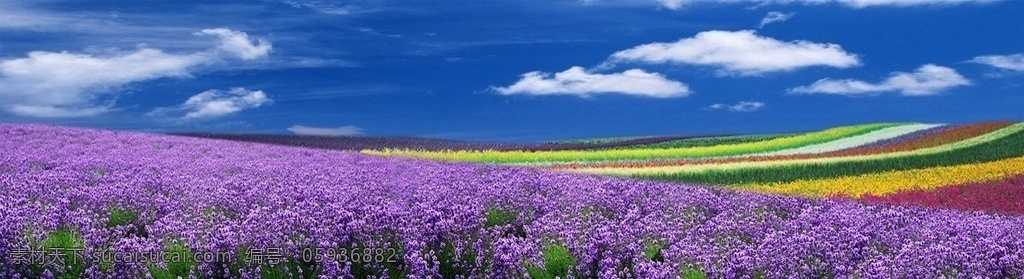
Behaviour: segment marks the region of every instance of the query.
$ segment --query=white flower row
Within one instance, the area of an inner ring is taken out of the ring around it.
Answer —
[[[906,124],[882,129],[864,134],[848,137],[828,142],[787,149],[764,153],[752,154],[750,156],[792,155],[803,154],[815,154],[831,152],[860,146],[873,143],[879,141],[889,139],[924,130],[941,126],[944,124]]]

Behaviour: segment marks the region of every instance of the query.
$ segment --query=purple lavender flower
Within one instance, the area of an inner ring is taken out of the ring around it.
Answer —
[[[570,273],[578,277],[623,278],[672,278],[685,274],[703,274],[713,278],[903,277],[907,278],[966,277],[1001,278],[1021,276],[1024,270],[1024,217],[744,193],[676,184],[581,175],[525,168],[374,157],[356,153],[193,138],[32,125],[0,125],[0,278],[58,276],[69,270],[60,266],[15,262],[15,250],[35,248],[63,229],[79,238],[87,251],[113,251],[122,256],[183,250],[212,257],[184,265],[195,277],[258,278],[270,274],[315,274],[325,278],[376,277],[436,278],[445,275],[464,278],[502,278],[524,276],[528,265],[543,267],[545,247],[556,244],[569,250],[575,263]],[[170,264],[125,261],[114,264],[89,264],[81,278],[141,278],[168,271]],[[301,259],[311,249],[394,249],[396,256],[391,262],[358,262],[319,252],[320,261]],[[288,262],[277,265],[244,262],[247,252],[278,247]]]

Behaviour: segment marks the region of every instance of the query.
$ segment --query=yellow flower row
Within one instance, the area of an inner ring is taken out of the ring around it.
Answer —
[[[921,189],[928,190],[947,185],[971,182],[980,182],[1003,178],[1013,175],[1024,173],[1024,157],[1014,158],[982,163],[900,171],[895,171],[843,177],[828,179],[802,180],[784,183],[751,184],[734,186],[738,189],[751,190],[761,192],[787,194],[793,194],[816,197],[836,195],[855,197],[859,197],[864,194],[883,195],[894,193],[902,190]]]

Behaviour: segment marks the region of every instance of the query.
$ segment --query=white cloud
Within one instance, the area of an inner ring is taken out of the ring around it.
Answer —
[[[335,128],[325,128],[311,127],[299,125],[294,125],[287,129],[295,134],[300,135],[332,136],[354,136],[363,134],[363,129],[352,125]]]
[[[85,53],[36,51],[29,52],[25,58],[0,59],[0,109],[13,114],[32,117],[62,118],[94,116],[112,110],[121,88],[129,84],[164,78],[182,78],[191,77],[191,72],[197,68],[214,64],[221,60],[222,52],[206,51],[183,54],[168,53],[156,48],[140,47],[129,51],[113,51]],[[225,29],[228,35],[221,37],[221,47],[228,49],[239,48],[229,52],[243,59],[267,54],[269,43],[261,43],[253,48],[247,48],[238,44],[240,37],[233,35],[234,31]],[[240,39],[247,43],[246,37]]]
[[[242,88],[233,88],[227,91],[219,90],[208,90],[195,95],[187,99],[183,104],[173,107],[156,108],[148,114],[151,116],[160,117],[170,117],[182,120],[197,120],[215,118],[233,114],[244,110],[256,108],[273,102],[262,90],[252,91]]]
[[[247,33],[224,28],[217,28],[213,29],[205,29],[195,33],[198,35],[209,35],[216,36],[220,38],[219,48],[244,60],[250,60],[266,56],[272,50],[272,45],[268,42],[262,39],[250,39]]]
[[[672,10],[676,10],[682,8],[684,4],[686,4],[690,2],[689,0],[655,0],[659,3],[665,7]]]
[[[735,112],[751,112],[759,110],[766,105],[762,102],[742,101],[734,105],[729,105],[718,103],[708,106],[705,110],[721,110],[723,109]]]
[[[788,20],[792,18],[796,13],[785,13],[774,11],[770,11],[766,15],[761,21],[758,28],[764,28],[766,25],[777,22],[783,22]]]
[[[508,87],[492,88],[503,95],[574,95],[582,97],[587,97],[594,94],[606,94],[610,93],[659,98],[685,97],[691,93],[689,88],[686,84],[668,79],[659,73],[649,73],[639,69],[632,69],[619,73],[607,74],[589,73],[579,66],[575,66],[565,71],[553,74],[536,71],[523,74],[520,80]]]
[[[925,64],[912,73],[900,72],[894,72],[886,79],[878,83],[871,83],[859,80],[848,79],[838,80],[827,78],[819,80],[808,86],[803,86],[790,89],[790,93],[807,94],[827,94],[852,96],[861,95],[874,95],[884,92],[898,92],[906,96],[925,96],[939,94],[950,88],[960,86],[971,85],[970,81],[958,73],[955,69],[931,64]]]
[[[16,114],[28,116],[48,118],[70,118],[94,116],[112,111],[112,105],[100,105],[91,107],[71,108],[63,108],[51,106],[17,105],[12,105],[7,108],[8,111]]]
[[[1013,54],[1009,55],[995,55],[979,56],[972,59],[971,62],[988,65],[996,68],[1015,71],[1024,71],[1024,54]]]
[[[715,31],[702,32],[691,38],[687,38],[671,43],[650,43],[614,53],[607,63],[638,62],[658,64],[671,63],[719,67],[721,74],[756,75],[773,72],[788,71],[815,66],[825,66],[839,68],[847,68],[861,65],[858,57],[843,50],[841,45],[810,42],[801,40],[785,42],[771,38],[758,36],[754,30],[732,31]]]
[[[150,116],[164,117],[174,117],[183,120],[206,119],[215,118],[233,114],[246,110],[258,108],[273,103],[269,97],[261,90],[252,91],[241,87],[236,87],[226,91],[213,89],[204,91],[189,97],[185,99],[185,103],[172,108],[158,108],[149,113]]]
[[[167,77],[189,77],[189,68],[205,63],[202,55],[183,55],[169,54],[157,49],[141,48],[134,51],[101,55],[37,51],[30,52],[27,57],[4,60],[0,60],[0,98],[5,104],[2,109],[15,114],[36,117],[76,117],[100,114],[107,111],[112,104],[113,91],[128,83]]]

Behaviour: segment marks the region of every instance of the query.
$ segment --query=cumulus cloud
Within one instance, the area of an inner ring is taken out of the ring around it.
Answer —
[[[963,4],[984,4],[1004,1],[1002,0],[656,0],[655,3],[669,9],[676,10],[689,5],[702,4],[751,4],[760,6],[771,5],[801,4],[806,5],[835,4],[839,4],[855,8],[880,7],[940,6],[949,6]],[[592,2],[597,0],[584,1],[587,2]]]
[[[128,83],[143,81],[166,77],[187,77],[191,67],[204,63],[202,55],[191,54],[187,55],[169,54],[157,49],[141,48],[133,51],[107,54],[81,54],[77,53],[34,51],[29,53],[27,57],[4,60],[0,60],[0,98],[5,104],[2,109],[15,114],[36,117],[76,117],[96,115],[106,112],[111,108],[115,90]]]
[[[86,53],[35,51],[29,52],[25,57],[6,59],[0,59],[0,110],[17,115],[33,117],[63,118],[94,116],[112,110],[120,89],[129,84],[163,78],[180,78],[191,77],[190,73],[198,67],[212,65],[222,60],[223,52],[209,50],[184,54],[167,53],[160,49],[141,47],[133,50]],[[242,59],[249,59],[265,55],[269,48],[269,43],[262,42],[252,45],[244,33],[223,29],[208,29],[203,31],[216,30],[227,31],[220,37],[220,48]]]
[[[715,31],[702,32],[691,38],[686,38],[670,43],[650,43],[614,53],[606,63],[613,64],[632,62],[659,64],[669,63],[717,67],[722,74],[756,75],[773,72],[790,71],[806,67],[821,66],[840,68],[847,68],[861,65],[859,59],[856,55],[848,53],[839,45],[835,44],[818,43],[800,40],[787,42],[760,36],[754,30],[730,31]]]
[[[878,83],[872,83],[859,80],[849,79],[838,80],[827,78],[819,80],[808,86],[803,86],[790,89],[790,93],[803,94],[825,94],[855,96],[860,95],[875,95],[885,92],[898,92],[906,96],[920,96],[937,95],[952,87],[971,85],[970,81],[958,73],[955,69],[931,64],[925,64],[912,73],[902,72],[894,72],[886,79]]]
[[[792,18],[796,13],[785,13],[774,11],[770,11],[766,15],[761,21],[758,28],[763,28],[767,25],[773,23],[786,21]]]
[[[497,87],[492,89],[503,95],[574,95],[582,97],[586,97],[596,94],[619,94],[658,98],[686,97],[692,92],[686,84],[668,79],[659,73],[651,73],[638,69],[633,69],[618,73],[607,74],[589,73],[581,67],[575,66],[565,71],[553,74],[536,71],[523,74],[520,80],[514,84],[507,87]]]
[[[750,112],[759,110],[766,105],[762,102],[742,101],[734,105],[729,105],[718,103],[711,105],[705,108],[707,110],[726,110],[736,112]]]
[[[208,90],[195,95],[187,99],[183,104],[173,107],[157,108],[149,113],[150,116],[175,118],[181,120],[198,120],[216,118],[236,113],[244,110],[256,108],[273,102],[263,91],[251,91],[244,88],[233,88],[227,91],[219,90]]]
[[[222,50],[244,60],[251,60],[266,56],[272,50],[272,45],[268,42],[262,39],[250,39],[247,33],[224,28],[216,28],[214,29],[205,29],[195,33],[198,35],[207,35],[219,37],[220,41],[218,47]]]
[[[300,135],[332,136],[354,136],[363,134],[363,129],[352,125],[333,128],[321,128],[298,125],[294,125],[287,129],[295,134]]]
[[[1009,55],[995,55],[979,56],[972,59],[971,62],[988,65],[996,68],[1015,71],[1024,71],[1024,54],[1013,54]]]

